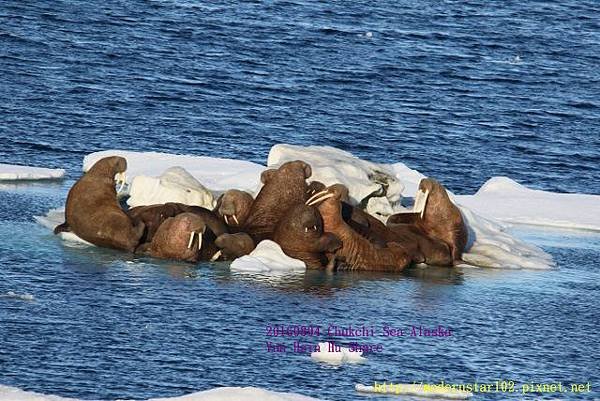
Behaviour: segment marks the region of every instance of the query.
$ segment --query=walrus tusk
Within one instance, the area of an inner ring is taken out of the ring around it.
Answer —
[[[126,176],[125,172],[119,172],[121,173],[117,173],[115,177],[116,183],[116,184],[120,184],[119,188],[117,189],[117,193],[121,193],[121,192],[126,184]]]
[[[429,189],[424,191],[418,190],[416,195],[415,198],[415,202],[413,208],[413,212],[416,213],[420,213],[420,217],[423,218],[429,193]]]
[[[321,197],[317,198],[313,200],[309,203],[306,204],[309,206],[311,206],[319,203],[327,199],[331,198],[335,196],[335,194],[331,193],[327,193],[327,194]]]
[[[225,221],[227,225],[229,225],[228,220],[228,219],[227,215],[223,215]]]
[[[222,252],[222,250],[218,250],[211,258],[210,261],[215,261],[221,256]]]
[[[202,244],[203,232],[199,232],[201,233],[197,233],[198,237],[198,252],[201,248]]]
[[[240,225],[238,220],[235,214],[232,215],[232,216],[234,220],[238,226]]]
[[[187,248],[190,249],[191,249],[193,243],[194,237],[196,233],[193,230],[190,234],[189,240]]]
[[[309,198],[305,203],[307,205],[309,205],[310,202],[321,195],[328,193],[328,189],[324,189],[326,190],[321,191],[317,193],[316,193]]]

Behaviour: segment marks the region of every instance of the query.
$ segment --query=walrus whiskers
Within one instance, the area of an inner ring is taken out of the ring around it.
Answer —
[[[327,193],[327,194],[321,197],[317,198],[313,200],[309,203],[306,204],[309,206],[311,206],[320,203],[325,200],[331,198],[335,196],[335,194],[331,193]]]
[[[309,198],[305,203],[307,205],[309,205],[310,202],[316,198],[324,194],[328,193],[328,189],[324,189],[326,190],[321,191],[317,193],[316,193]]]

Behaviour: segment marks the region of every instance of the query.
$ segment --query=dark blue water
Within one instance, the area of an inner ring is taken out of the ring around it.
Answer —
[[[0,162],[67,168],[72,180],[80,174],[82,156],[93,151],[116,148],[223,156],[265,163],[269,148],[279,142],[332,145],[373,161],[402,162],[440,180],[456,193],[471,193],[491,176],[506,175],[533,187],[562,192],[599,193],[600,137],[600,5],[595,1],[510,1],[384,2],[186,2],[182,1],[36,2],[6,1],[0,3]],[[400,276],[307,273],[275,281],[231,273],[226,264],[193,266],[135,259],[109,250],[68,248],[31,218],[63,204],[71,180],[61,184],[0,186],[0,293],[32,294],[34,301],[0,296],[0,383],[38,392],[89,399],[143,398],[180,395],[221,385],[251,385],[331,399],[361,399],[352,386],[373,381],[479,383],[500,380],[599,384],[598,351],[600,237],[594,233],[517,232],[553,255],[561,269],[547,272],[481,270],[413,270]],[[368,357],[368,364],[331,369],[298,354],[267,354],[265,328],[268,323],[395,325],[404,329],[412,324],[453,326],[456,335],[449,339],[375,338],[385,352]],[[475,399],[592,399],[596,394],[478,394]]]
[[[412,2],[406,1],[346,2],[244,2],[146,1],[68,1],[40,2],[3,1],[0,5],[0,116],[1,158],[9,162],[65,167],[78,173],[83,154],[109,147],[204,154],[242,158],[264,163],[271,145],[281,142],[334,145],[375,161],[403,161],[426,174],[441,178],[454,192],[473,192],[490,176],[507,175],[523,183],[549,190],[600,193],[599,180],[588,180],[599,164],[600,133],[600,6],[597,1],[573,0],[560,2],[532,1],[483,2],[479,1]]]

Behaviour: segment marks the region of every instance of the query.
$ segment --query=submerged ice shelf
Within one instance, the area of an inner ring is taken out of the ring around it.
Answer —
[[[460,208],[469,230],[469,243],[463,259],[466,264],[484,267],[546,269],[555,267],[552,257],[536,246],[526,243],[507,233],[505,223],[521,223],[573,228],[600,229],[600,195],[558,194],[528,189],[509,179],[496,177],[490,180],[474,195],[449,195]],[[255,194],[260,187],[260,175],[267,167],[247,161],[199,156],[117,150],[107,150],[86,155],[82,168],[85,172],[96,161],[104,157],[118,155],[125,157],[128,162],[127,176],[130,184],[138,178],[135,190],[136,199],[143,203],[152,202],[159,193],[161,201],[181,199],[181,193],[187,182],[195,182],[191,189],[209,205],[218,193],[235,187]],[[271,167],[290,160],[302,159],[310,163],[313,169],[311,180],[320,180],[327,184],[338,182],[344,183],[350,187],[350,195],[355,203],[359,203],[374,192],[379,196],[369,199],[367,210],[384,220],[392,213],[407,210],[400,205],[401,197],[414,197],[420,180],[426,176],[402,163],[380,164],[362,160],[345,151],[325,146],[298,146],[282,144],[272,147],[267,163]],[[274,271],[258,259],[251,263],[247,259],[232,267],[241,270]],[[62,217],[60,210],[53,210],[46,216],[36,218],[39,222],[50,229],[59,224]],[[271,251],[269,263],[275,266],[289,265],[291,271],[300,267]],[[64,240],[84,242],[71,233],[62,234]],[[168,170],[177,172],[174,184],[165,179],[173,176],[164,172]],[[141,177],[158,177],[148,179]]]
[[[146,401],[229,401],[233,400],[240,401],[254,401],[258,400],[267,401],[319,401],[318,399],[293,393],[277,392],[255,387],[222,387],[198,392],[179,397],[161,398],[151,399]],[[0,385],[0,401],[81,401],[81,400],[37,393],[23,390],[13,387]]]

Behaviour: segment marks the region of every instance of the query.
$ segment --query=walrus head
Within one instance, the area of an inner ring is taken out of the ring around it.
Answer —
[[[303,260],[310,267],[324,267],[327,261],[324,254],[326,252],[333,252],[342,246],[341,241],[333,234],[323,232],[323,222],[319,211],[313,206],[300,204],[293,207],[287,212],[285,217],[279,223],[274,234],[274,239],[288,256]]]
[[[234,189],[225,192],[218,202],[219,204],[217,210],[218,214],[224,218],[226,224],[230,226],[242,226],[245,222],[249,214],[252,204],[254,201],[253,197],[247,192]]]
[[[311,181],[308,186],[307,189],[307,199],[315,194],[319,192],[321,192],[327,188],[326,185],[319,181]]]
[[[313,195],[306,201],[306,205],[311,206],[317,206],[322,218],[326,222],[325,226],[332,227],[343,222],[342,215],[342,200],[348,196],[348,188],[342,184],[335,184],[328,187],[324,190]]]
[[[111,156],[99,160],[90,168],[86,174],[88,176],[108,178],[117,182],[120,186],[117,192],[120,193],[125,185],[126,181],[125,171],[127,170],[127,162],[125,158],[118,156]]]
[[[206,229],[206,225],[202,218],[192,213],[182,213],[168,219],[167,221],[172,219],[171,231],[170,232],[174,241],[176,236],[184,236],[187,240],[187,249],[192,250],[200,250],[202,247],[202,237]]]
[[[221,253],[217,257],[222,256],[226,260],[232,260],[250,253],[254,250],[255,246],[254,242],[248,234],[244,233],[238,233],[234,234],[223,234],[216,238],[215,245],[219,248]]]
[[[281,173],[285,173],[279,176],[285,176],[294,175],[298,173],[303,175],[304,179],[309,178],[312,174],[312,170],[311,165],[299,160],[284,163],[277,169],[269,169],[264,171],[261,175],[261,182],[266,185],[276,174]]]
[[[105,174],[109,176],[113,177],[118,174],[126,171],[127,167],[127,162],[125,158],[118,156],[111,156],[99,160],[88,170],[87,174]]]

